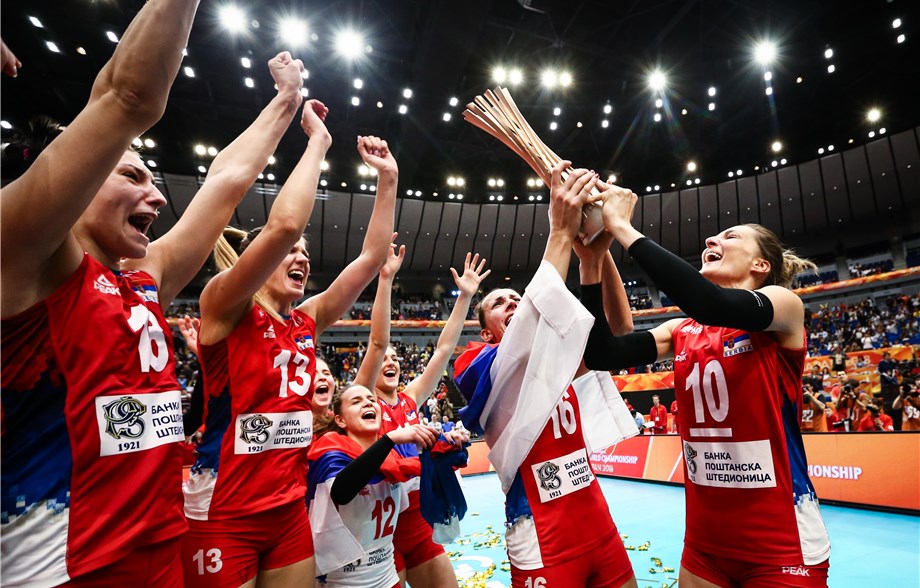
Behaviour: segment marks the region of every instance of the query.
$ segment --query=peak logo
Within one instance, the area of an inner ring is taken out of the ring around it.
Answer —
[[[801,566],[797,566],[793,567],[782,567],[782,573],[788,575],[798,576],[805,577],[810,577],[810,571],[807,567]]]
[[[692,334],[696,335],[701,334],[703,329],[702,325],[695,325],[697,326],[690,325],[686,325],[680,329],[680,333],[685,334]]]
[[[100,274],[94,282],[94,289],[103,293],[117,296],[119,293],[118,289],[104,274]]]
[[[263,334],[263,338],[266,339],[274,339],[276,336],[273,325],[271,323],[268,328]]]

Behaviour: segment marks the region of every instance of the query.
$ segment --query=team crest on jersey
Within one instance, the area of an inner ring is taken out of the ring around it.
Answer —
[[[684,451],[685,461],[690,474],[695,476],[697,469],[697,465],[695,459],[698,455],[697,451],[693,449],[689,443],[684,443]]]
[[[114,295],[118,295],[119,291],[116,285],[111,282],[104,274],[100,274],[94,281],[94,289],[105,294]]]
[[[273,421],[263,415],[257,414],[240,420],[240,439],[249,444],[263,444],[269,439],[269,433],[268,429],[273,425]]]
[[[555,463],[548,461],[541,466],[537,471],[541,487],[547,491],[558,490],[561,486],[562,482],[558,475],[559,468]]]
[[[146,426],[141,417],[147,412],[147,406],[136,399],[129,396],[125,396],[104,405],[103,414],[106,421],[105,432],[115,439],[139,439],[143,434]]]
[[[158,293],[154,285],[136,285],[131,287],[142,299],[148,302],[159,303]]]
[[[312,336],[306,335],[308,336],[302,336],[295,338],[295,343],[299,350],[303,351],[307,349],[314,349],[314,344]]]
[[[749,333],[736,334],[737,332],[722,337],[723,345],[723,357],[730,357],[743,353],[753,351],[753,347]]]

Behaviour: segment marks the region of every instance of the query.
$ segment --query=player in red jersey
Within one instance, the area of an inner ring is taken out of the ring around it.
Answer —
[[[528,287],[524,298],[510,289],[495,289],[483,298],[478,308],[485,348],[472,346],[454,364],[458,386],[475,409],[480,392],[495,384],[487,396],[494,406],[505,405],[505,410],[493,409],[487,418],[461,411],[467,429],[484,429],[490,452],[506,493],[506,540],[514,588],[548,587],[616,587],[637,585],[631,565],[604,496],[589,464],[590,446],[587,422],[601,413],[585,403],[594,400],[608,406],[598,390],[590,387],[603,379],[617,397],[625,430],[634,436],[638,431],[609,375],[589,372],[580,366],[583,347],[578,346],[573,321],[590,325],[590,317],[563,285],[586,196],[597,182],[597,176],[584,170],[572,171],[564,182],[561,178],[564,162],[554,170],[550,206],[550,232],[541,267]],[[609,313],[610,324],[620,332],[632,330],[628,299],[609,252],[610,240],[597,240],[589,246],[576,245],[583,282],[602,275],[609,278],[603,292],[597,292]],[[501,454],[502,437],[510,435],[510,444],[520,445],[537,436],[520,461],[507,469],[493,458]],[[559,388],[547,382],[542,363],[553,365],[553,374],[572,368],[559,379]],[[527,360],[527,371],[523,378],[506,375],[505,366]],[[518,333],[537,312],[542,323],[532,332]],[[545,413],[531,412],[538,403],[549,407],[548,418],[540,420]],[[493,434],[490,423],[507,419],[507,426]],[[515,407],[509,397],[514,386],[522,387]],[[600,426],[610,428],[614,424],[604,420]],[[581,343],[588,338],[586,325]],[[515,427],[515,418],[524,422]]]
[[[152,244],[145,234],[166,201],[138,155],[125,149],[161,116],[187,41],[197,2],[154,0],[144,6],[119,43],[110,62],[100,72],[87,105],[53,142],[18,150],[30,166],[21,177],[3,189],[2,242],[2,399],[3,407],[2,514],[2,584],[144,585],[173,586],[182,584],[178,544],[187,527],[181,512],[181,454],[176,440],[181,438],[181,411],[173,361],[171,333],[162,311],[201,267],[226,222],[275,147],[300,102],[299,81],[278,77],[279,93],[254,124],[216,158],[204,184],[175,226]],[[284,56],[271,60],[273,76],[285,70]]]
[[[803,302],[787,288],[796,273],[814,265],[784,250],[776,235],[759,225],[733,226],[706,240],[700,273],[635,230],[630,222],[636,196],[628,193],[610,191],[603,193],[605,228],[627,249],[660,289],[666,292],[691,319],[674,319],[648,331],[615,338],[601,328],[593,328],[585,359],[590,368],[611,369],[674,357],[676,398],[683,408],[678,415],[684,448],[687,524],[680,580],[682,586],[826,586],[830,545],[813,486],[808,478],[806,459],[798,423],[802,400],[802,375],[806,350]]]
[[[397,353],[389,344],[389,313],[377,313],[376,308],[389,309],[389,291],[378,290],[378,297],[385,293],[387,304],[375,301],[369,342],[356,382],[367,386],[363,374],[376,374],[374,386],[382,414],[381,434],[419,423],[418,408],[436,389],[459,340],[472,297],[477,291],[482,280],[492,272],[484,269],[486,260],[468,253],[465,259],[462,276],[452,267],[451,272],[460,292],[431,357],[421,374],[409,383],[402,392],[397,391],[400,381],[400,367]],[[419,497],[418,478],[409,482],[409,508],[400,518],[394,538],[396,565],[402,580],[407,580],[415,588],[457,586],[456,575],[444,548],[432,540],[433,529],[421,515]],[[396,445],[396,451],[404,457],[418,457],[418,449],[412,444]],[[397,265],[388,279],[396,272]]]
[[[312,211],[322,161],[332,140],[323,123],[327,110],[321,102],[309,101],[304,108],[301,123],[309,141],[305,152],[276,199],[265,227],[248,232],[237,253],[226,240],[219,244],[215,255],[221,272],[210,281],[202,293],[199,347],[206,387],[206,430],[199,447],[199,456],[185,489],[185,508],[190,530],[182,555],[187,586],[311,585],[314,577],[312,537],[304,501],[307,475],[306,450],[312,438],[311,386],[315,375],[315,339],[348,309],[384,263],[393,226],[398,169],[385,141],[375,137],[358,137],[358,151],[365,163],[378,170],[379,190],[360,256],[341,272],[326,291],[294,306],[303,295],[310,268],[303,232]]]

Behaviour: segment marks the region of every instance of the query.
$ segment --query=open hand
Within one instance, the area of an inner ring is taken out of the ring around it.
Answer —
[[[393,278],[400,268],[404,260],[405,254],[405,245],[400,245],[398,249],[395,242],[390,245],[387,259],[384,265],[379,272],[379,278],[387,280]],[[395,240],[399,234],[394,232],[392,239]]]
[[[200,318],[192,318],[188,315],[183,316],[178,319],[178,324],[180,332],[190,351],[197,356],[198,354],[198,335],[200,328]]]
[[[491,270],[487,270],[483,272],[486,262],[485,258],[480,259],[478,252],[474,255],[468,252],[466,256],[463,268],[463,274],[459,275],[457,271],[451,266],[450,270],[456,284],[462,295],[469,296],[473,296],[478,290],[481,283],[491,272]]]

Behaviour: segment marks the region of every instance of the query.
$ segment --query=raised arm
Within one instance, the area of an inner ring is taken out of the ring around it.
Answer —
[[[278,93],[250,126],[214,159],[204,183],[176,225],[162,237],[150,245],[147,258],[135,261],[132,265],[142,267],[158,281],[160,304],[165,308],[170,302],[201,268],[235,209],[266,164],[303,101],[301,93],[303,64],[300,60],[294,60],[288,52],[282,52],[268,62],[270,72],[278,87]]]
[[[804,307],[800,298],[786,288],[772,285],[755,290],[721,287],[711,282],[685,261],[644,236],[631,225],[630,217],[637,198],[633,193],[612,187],[603,193],[605,226],[646,272],[656,285],[670,296],[684,312],[701,324],[742,329],[752,331],[770,331],[778,333],[781,345],[797,348],[801,346],[804,333]]]
[[[317,336],[340,318],[345,311],[352,306],[362,292],[377,274],[386,261],[393,231],[398,172],[398,166],[385,141],[376,137],[358,137],[358,151],[365,163],[375,169],[378,174],[377,196],[360,255],[343,270],[326,291],[305,301],[299,309],[315,318]]]
[[[414,399],[418,407],[434,392],[458,343],[470,306],[472,298],[477,292],[482,281],[490,274],[491,270],[484,271],[486,259],[480,259],[478,254],[467,253],[462,276],[451,266],[450,271],[460,292],[430,359],[421,374],[406,386],[404,393]]]
[[[610,329],[615,335],[622,335],[633,331],[633,322],[627,294],[621,278],[609,250],[613,240],[613,235],[605,231],[590,244],[586,246],[578,239],[574,240],[573,245],[580,262],[579,269],[581,285],[601,283],[602,287],[604,314]]]
[[[400,245],[397,254],[395,242],[393,243],[386,263],[379,273],[377,290],[371,313],[371,324],[368,344],[356,376],[353,383],[373,390],[375,382],[383,365],[390,338],[391,304],[391,298],[394,278],[404,260],[405,252],[405,245]],[[398,234],[394,233],[392,237],[395,241]]]
[[[205,288],[200,298],[201,314],[208,319],[202,322],[199,337],[200,344],[212,344],[225,338],[246,313],[253,297],[302,237],[313,208],[320,171],[320,165],[331,143],[331,138],[323,123],[328,110],[320,101],[310,100],[304,106],[301,121],[302,126],[309,139],[306,150],[274,202],[265,226],[232,267],[214,277]]]
[[[96,77],[88,103],[61,135],[48,146],[24,175],[2,190],[0,224],[4,315],[22,305],[30,295],[33,302],[47,294],[49,285],[55,286],[79,266],[84,253],[71,230],[134,139],[158,121],[164,112],[169,90],[176,76],[198,3],[193,0],[153,0],[147,2],[126,30],[112,57]]]
[[[583,169],[571,170],[566,178],[562,179],[562,172],[572,166],[570,161],[561,161],[554,167],[551,177],[551,188],[549,212],[550,222],[550,230],[543,258],[553,266],[564,281],[567,277],[572,251],[573,242],[580,226],[583,207],[598,178],[597,174]]]

